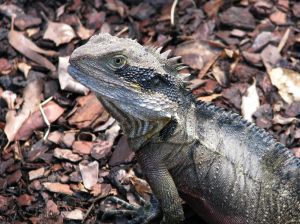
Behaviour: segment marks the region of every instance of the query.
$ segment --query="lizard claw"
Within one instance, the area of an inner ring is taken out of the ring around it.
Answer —
[[[151,221],[158,217],[160,213],[160,210],[157,199],[153,197],[151,197],[150,203],[148,203],[141,199],[142,205],[141,207],[134,206],[123,200],[114,196],[110,196],[105,199],[105,203],[107,201],[120,205],[120,209],[111,210],[107,211],[104,211],[104,213],[102,216],[102,220],[106,220],[109,219],[116,217],[120,217],[124,216],[129,217],[132,219],[127,221],[127,224],[147,224]]]

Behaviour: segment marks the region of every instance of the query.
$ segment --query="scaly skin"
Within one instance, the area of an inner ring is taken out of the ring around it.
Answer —
[[[292,224],[300,223],[300,160],[295,157],[281,143],[276,143],[272,136],[256,126],[245,121],[239,115],[225,111],[211,104],[196,101],[185,89],[180,76],[177,72],[180,68],[175,59],[167,59],[167,53],[160,53],[151,48],[139,45],[136,41],[114,37],[107,34],[101,34],[91,38],[88,43],[76,49],[71,56],[69,72],[72,76],[95,92],[108,111],[118,120],[129,139],[129,143],[135,151],[139,162],[155,195],[159,201],[164,215],[162,223],[178,223],[184,219],[180,196],[202,217],[209,223],[228,224],[240,224],[244,223],[255,224]]]

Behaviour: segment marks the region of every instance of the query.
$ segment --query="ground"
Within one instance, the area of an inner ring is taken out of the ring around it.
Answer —
[[[175,0],[136,1],[132,0],[46,1],[13,0],[0,3],[0,223],[94,223],[101,218],[103,210],[116,206],[103,202],[108,195],[115,195],[127,200],[132,204],[139,205],[137,193],[148,201],[152,191],[143,178],[143,174],[117,122],[111,117],[88,89],[73,80],[67,73],[68,57],[76,47],[82,45],[94,34],[106,32],[122,37],[130,37],[145,45],[160,46],[165,50],[171,49],[173,56],[182,55],[182,62],[190,66],[181,73],[191,73],[190,87],[198,100],[211,101],[218,105],[242,114],[244,118],[271,132],[277,140],[282,142],[300,158],[300,66],[299,62],[300,32],[298,27],[300,20],[300,2],[289,0],[245,0],[237,1],[213,0],[209,1]],[[186,223],[201,223],[189,207],[185,207]],[[125,218],[121,217],[117,222],[124,223]]]

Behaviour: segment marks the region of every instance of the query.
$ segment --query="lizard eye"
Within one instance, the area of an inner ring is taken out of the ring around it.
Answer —
[[[126,66],[127,61],[125,56],[121,55],[117,55],[113,57],[112,57],[110,61],[109,62],[109,66],[114,70],[124,67],[125,64]]]

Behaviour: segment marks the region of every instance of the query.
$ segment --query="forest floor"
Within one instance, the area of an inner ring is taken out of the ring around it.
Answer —
[[[220,0],[202,1],[182,0],[178,1],[148,0],[142,2],[133,0],[91,0],[49,1],[11,0],[0,3],[0,223],[95,223],[100,220],[104,209],[116,206],[103,202],[108,195],[115,195],[127,200],[132,204],[138,205],[137,193],[148,201],[151,191],[119,126],[88,89],[72,79],[67,72],[68,58],[74,49],[83,44],[94,34],[107,32],[120,37],[130,37],[145,45],[160,46],[165,50],[171,49],[173,56],[180,55],[189,68],[184,71],[192,74],[190,86],[198,100],[208,101],[241,114],[246,119],[269,131],[278,140],[300,157],[300,53],[300,3],[292,0],[248,0],[234,1]],[[201,223],[190,208],[186,207],[186,223]],[[124,223],[126,219],[122,217],[115,222]]]

